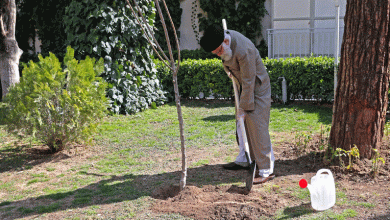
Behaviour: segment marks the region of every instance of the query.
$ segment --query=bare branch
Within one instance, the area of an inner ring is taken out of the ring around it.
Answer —
[[[170,44],[170,41],[167,29],[164,18],[162,14],[162,12],[160,6],[158,2],[158,0],[154,0],[156,5],[157,10],[159,14],[162,25],[164,30],[165,36],[167,43],[168,48],[170,56],[171,63],[172,62],[174,62],[173,53],[172,55],[172,50],[171,50],[172,48]]]
[[[178,59],[177,72],[180,66],[180,49],[179,42],[177,36],[176,30],[172,20],[167,6],[165,1],[163,1],[164,6],[167,12],[169,19],[170,17],[170,21],[173,31],[174,31],[174,35],[176,43],[176,47],[178,52]]]
[[[132,12],[132,13],[136,19],[142,30],[144,32],[149,43],[152,47],[154,51],[162,62],[167,66],[173,71],[172,67],[169,65],[168,65],[167,61],[169,60],[167,56],[165,54],[157,41],[153,35],[148,25],[146,25],[147,28],[149,32],[146,31],[142,25],[142,23],[139,18],[136,14],[134,10],[129,1],[130,0],[126,0]],[[136,2],[135,0],[134,1],[134,3],[136,6],[140,15],[140,16],[145,24],[149,24],[148,23],[142,14],[140,8]],[[156,45],[162,54],[164,56],[165,60],[162,58],[160,54],[153,45],[152,41],[149,36],[149,34],[151,35]]]

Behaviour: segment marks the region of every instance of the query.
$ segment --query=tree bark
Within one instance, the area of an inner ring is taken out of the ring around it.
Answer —
[[[330,144],[334,149],[339,148],[347,150],[351,149],[355,144],[358,148],[362,158],[371,158],[372,148],[379,149],[382,140],[388,102],[389,76],[389,44],[390,40],[389,25],[389,16],[390,0],[348,0],[345,18],[345,29],[342,47],[340,64],[338,72],[338,81],[334,105],[334,110],[332,126],[330,137]]]
[[[16,18],[16,9],[15,0],[0,0],[0,71],[2,91],[2,98],[8,93],[8,88],[12,85],[19,82],[20,78],[19,71],[19,59],[22,54],[22,50],[18,46],[18,44],[15,38]]]

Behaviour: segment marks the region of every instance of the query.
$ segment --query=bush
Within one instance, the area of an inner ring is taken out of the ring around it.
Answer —
[[[285,77],[287,84],[288,97],[289,101],[300,98],[305,99],[316,99],[321,102],[331,102],[334,97],[334,58],[328,57],[303,57],[305,58],[295,57],[296,58],[277,59],[269,59],[267,58],[263,60],[264,64],[266,67],[270,76],[271,82],[272,98],[275,100],[280,100],[282,96],[281,79],[278,77]]]
[[[180,56],[181,60],[192,59],[196,60],[213,59],[218,59],[219,57],[213,53],[207,52],[201,48],[202,49],[190,50],[181,50],[180,52]],[[177,50],[174,50],[173,53],[174,59],[176,60],[178,59],[178,55]],[[170,57],[169,52],[170,51],[164,51],[165,55],[169,58]],[[158,59],[158,58],[155,54],[154,58]]]
[[[183,98],[188,98],[192,99],[198,97],[200,92],[204,93],[204,98],[214,95],[217,98],[229,98],[233,96],[233,90],[231,80],[227,76],[223,68],[221,60],[217,59],[195,60],[188,59],[181,62],[178,74],[178,83],[180,95]],[[174,93],[172,75],[168,67],[166,67],[160,60],[155,60],[158,76],[163,85],[163,89],[168,93],[168,98],[171,102],[174,98]]]
[[[18,84],[12,86],[5,98],[5,103],[7,104],[6,117],[6,128],[8,132],[16,134],[32,136],[43,142],[54,152],[64,149],[69,143],[73,142],[86,141],[94,131],[98,120],[105,115],[108,105],[105,95],[107,84],[102,78],[98,77],[104,70],[103,58],[97,62],[87,56],[85,60],[77,61],[74,57],[74,50],[68,47],[64,60],[64,70],[61,66],[61,64],[54,54],[50,53],[50,56],[44,58],[39,54],[39,62],[35,63],[31,61],[23,68],[23,76]]]
[[[67,43],[75,48],[78,52],[77,58],[88,55],[95,58],[104,57],[105,69],[102,77],[109,83],[107,96],[108,95],[110,102],[110,110],[115,113],[119,114],[130,114],[138,112],[152,105],[162,105],[166,101],[166,97],[156,76],[156,70],[151,58],[152,50],[140,27],[137,23],[125,1],[114,0],[110,1],[86,0],[85,1],[73,0],[66,9],[64,23],[67,35]],[[142,12],[148,21],[148,26],[153,30],[155,15],[155,11],[154,2],[150,0],[144,0],[139,2]]]
[[[333,58],[323,57],[297,58],[283,59],[263,59],[263,62],[267,69],[271,80],[271,85],[272,97],[274,101],[280,101],[282,96],[281,79],[278,77],[285,77],[287,82],[288,96],[291,101],[297,98],[314,98],[320,101],[331,102],[334,95],[333,87],[334,65]],[[220,59],[194,60],[187,59],[182,62],[178,73],[178,79],[180,95],[184,98],[196,98],[202,91],[207,98],[211,94],[220,98],[231,98],[233,93],[231,80],[226,76]],[[163,85],[164,90],[168,92],[168,97],[171,101],[174,96],[172,78],[168,68],[163,65],[160,61],[155,60],[158,76]]]

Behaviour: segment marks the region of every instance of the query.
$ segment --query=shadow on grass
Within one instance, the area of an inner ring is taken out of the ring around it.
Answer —
[[[13,218],[21,218],[33,215],[78,208],[82,208],[94,205],[110,204],[119,202],[135,200],[141,197],[148,196],[157,199],[166,199],[177,195],[179,191],[174,191],[172,187],[165,187],[168,185],[179,185],[181,171],[150,175],[135,175],[130,173],[118,176],[112,175],[105,175],[87,172],[78,172],[74,178],[85,179],[90,177],[101,178],[99,181],[78,189],[67,191],[57,191],[49,194],[17,201],[3,201],[0,206],[1,219],[7,219],[7,215]],[[192,185],[200,187],[204,185],[212,185],[231,184],[244,183],[247,176],[247,171],[232,171],[223,169],[220,163],[215,165],[207,165],[187,169],[187,185]],[[306,172],[316,172],[312,169],[304,166],[300,167],[301,161],[308,159],[304,156],[294,160],[286,161],[276,160],[275,165],[276,177],[299,174]],[[305,207],[295,207],[284,210],[284,214],[290,216],[302,215],[308,212]],[[236,188],[244,188],[244,186],[236,186]]]
[[[383,215],[377,216],[370,218],[368,219],[371,220],[389,220],[390,218],[390,211],[388,211],[388,213]]]
[[[281,110],[292,110],[301,111],[304,113],[318,113],[318,122],[328,125],[331,125],[332,121],[332,108],[323,106],[318,106],[313,104],[307,103],[300,104],[296,104],[288,105],[276,104],[272,104],[271,108]],[[183,104],[188,107],[206,107],[210,108],[227,107],[234,107],[233,102],[231,101],[226,101],[216,104],[205,105],[206,102],[194,101]],[[233,115],[220,115],[214,116],[207,117],[202,120],[214,122],[217,121],[225,121],[234,120],[235,116]]]
[[[4,102],[3,104],[0,100],[0,126],[5,124],[5,118],[6,112],[5,114],[6,108],[6,106]]]
[[[83,172],[78,173],[78,178],[88,178],[88,176],[99,176],[104,179],[84,187],[73,190],[59,192],[18,201],[4,201],[0,203],[0,219],[5,219],[24,218],[32,215],[48,213],[64,210],[87,207],[93,205],[100,205],[135,200],[141,197],[150,196],[157,199],[161,199],[161,193],[166,194],[171,193],[172,198],[177,194],[170,192],[160,192],[166,184],[174,185],[179,183],[181,171],[152,175],[143,175],[125,174],[120,176],[110,175],[102,175],[93,173]],[[212,165],[188,169],[187,185],[193,185],[200,186],[205,184],[212,185],[235,182],[244,180],[246,172],[238,172],[226,171],[219,165]],[[227,172],[231,175],[221,175]]]
[[[6,172],[12,170],[19,171],[29,169],[37,165],[53,161],[58,161],[71,157],[63,152],[59,152],[54,154],[52,154],[49,148],[42,148],[38,149],[36,148],[32,148],[27,145],[20,145],[22,146],[10,147],[6,147],[0,148],[0,173]]]
[[[214,116],[211,116],[201,119],[205,121],[216,122],[223,122],[230,121],[235,119],[235,116],[233,115],[218,115]]]
[[[305,203],[300,205],[292,207],[286,207],[283,211],[283,217],[277,219],[279,220],[296,218],[305,215],[310,214],[316,212],[312,209],[311,204],[312,203]]]
[[[209,99],[198,99],[194,100],[186,99],[182,99],[181,102],[181,106],[183,106],[191,108],[215,108],[234,107],[234,100],[229,100]],[[177,104],[174,102],[170,102],[169,105],[174,106]]]

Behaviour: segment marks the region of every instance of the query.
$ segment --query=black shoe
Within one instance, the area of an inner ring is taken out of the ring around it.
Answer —
[[[224,169],[233,170],[248,170],[249,168],[249,166],[246,167],[242,166],[239,165],[234,162],[233,162],[226,164],[222,165]]]

